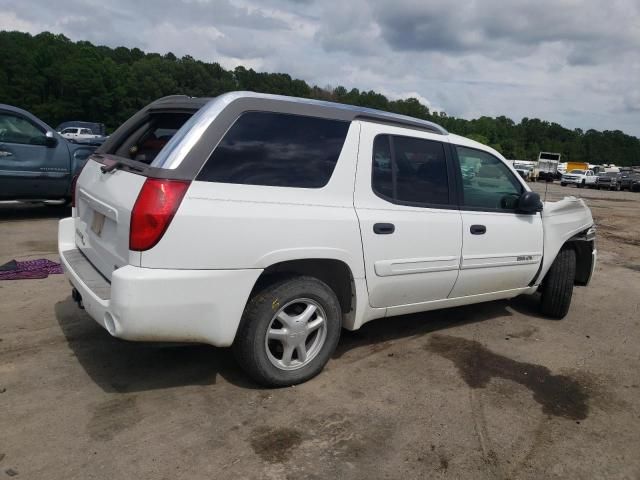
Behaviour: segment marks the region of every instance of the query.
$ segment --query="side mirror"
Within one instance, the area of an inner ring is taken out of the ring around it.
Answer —
[[[543,210],[543,204],[538,193],[530,191],[526,191],[519,197],[517,208],[517,212],[521,213],[532,214],[539,212]]]
[[[57,146],[58,142],[54,135],[52,131],[47,131],[45,135],[45,143],[46,147],[51,148]]]

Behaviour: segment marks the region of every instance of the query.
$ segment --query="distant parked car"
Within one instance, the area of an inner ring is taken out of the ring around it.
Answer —
[[[81,121],[65,121],[57,126],[56,131],[60,132],[70,127],[83,128],[89,129],[92,133],[97,135],[106,136],[106,126],[102,123],[91,122]]]
[[[522,166],[517,166],[519,167],[514,167],[517,173],[526,181],[530,180],[530,177],[531,171],[529,168]]]
[[[72,127],[68,127],[58,132],[63,137],[69,141],[76,143],[80,143],[94,145],[98,146],[105,142],[106,137],[98,134],[94,134],[91,129],[87,128]]]
[[[597,175],[596,178],[595,188],[600,189],[605,189],[621,191],[621,185],[619,181],[620,173],[616,172],[602,172]]]
[[[72,191],[71,185],[75,174],[80,171],[88,156],[95,150],[95,146],[70,143],[44,122],[25,110],[0,103],[0,200],[36,200],[69,199]]]
[[[579,188],[587,186],[591,186],[595,185],[596,181],[596,176],[592,170],[577,169],[573,169],[568,173],[563,174],[561,178],[561,186],[565,186],[568,184],[575,184]]]
[[[623,171],[620,175],[620,190],[628,190],[636,192],[640,190],[640,172],[632,171]]]
[[[93,134],[92,130],[87,128],[83,128],[69,127],[59,132],[64,138],[69,140],[82,139],[91,139],[100,138],[102,135]]]

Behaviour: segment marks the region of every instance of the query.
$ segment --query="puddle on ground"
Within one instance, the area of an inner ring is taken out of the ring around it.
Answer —
[[[589,412],[587,388],[577,380],[567,375],[553,375],[547,367],[516,361],[497,354],[487,349],[479,342],[446,335],[432,335],[425,348],[454,362],[465,382],[472,388],[484,388],[494,376],[517,382],[532,391],[534,400],[541,405],[544,413],[574,420],[581,420],[586,418]]]
[[[298,430],[290,428],[269,428],[262,427],[254,429],[250,442],[254,452],[264,460],[271,463],[281,463],[287,460],[292,450],[296,448],[302,441],[302,435]]]

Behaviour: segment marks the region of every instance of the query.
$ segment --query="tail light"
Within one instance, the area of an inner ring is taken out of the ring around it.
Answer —
[[[147,178],[134,204],[131,216],[129,250],[140,251],[148,250],[157,244],[162,237],[172,220],[190,184],[189,181]]]
[[[73,177],[71,183],[71,205],[74,209],[76,206],[76,187],[78,179],[81,174],[87,163],[86,161],[85,163]]]

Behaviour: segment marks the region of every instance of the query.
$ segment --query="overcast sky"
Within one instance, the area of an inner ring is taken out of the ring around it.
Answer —
[[[45,30],[64,34],[74,40],[85,40],[114,47],[119,45],[181,56],[187,54],[206,61],[217,61],[227,68],[243,65],[262,71],[287,73],[313,84],[376,90],[392,98],[415,96],[431,107],[464,118],[505,115],[519,121],[524,115],[558,122],[570,128],[620,129],[640,137],[640,0],[465,0],[195,0],[0,0],[0,29],[39,32]]]

